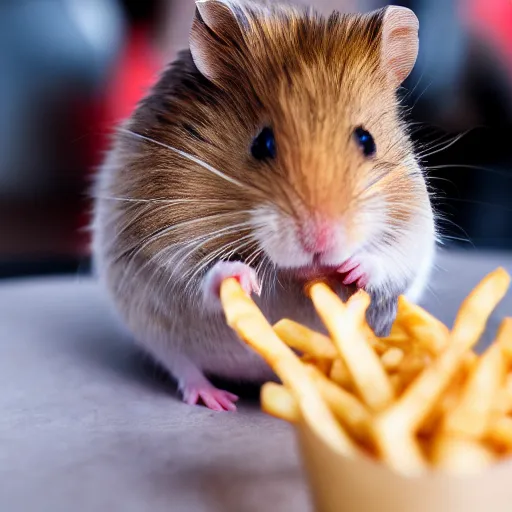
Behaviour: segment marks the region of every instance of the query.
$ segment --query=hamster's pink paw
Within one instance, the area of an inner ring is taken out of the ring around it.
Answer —
[[[223,390],[218,389],[209,384],[201,384],[196,386],[192,385],[184,388],[183,393],[183,401],[188,404],[191,405],[202,403],[211,410],[218,411],[231,411],[233,412],[237,410],[235,403],[238,399],[238,396]]]
[[[220,261],[209,270],[204,279],[203,286],[203,298],[205,307],[210,310],[219,310],[221,306],[219,298],[220,287],[223,280],[232,277],[237,279],[240,283],[242,287],[249,295],[253,293],[260,295],[261,291],[260,285],[255,271],[249,266],[241,262],[232,262]]]
[[[337,270],[342,276],[342,281],[344,285],[348,285],[355,284],[359,288],[363,288],[368,285],[369,278],[366,272],[362,268],[360,264],[356,261],[352,259],[349,259],[340,266]]]

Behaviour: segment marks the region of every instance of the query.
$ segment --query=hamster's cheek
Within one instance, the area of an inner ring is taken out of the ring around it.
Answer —
[[[369,291],[381,291],[385,289],[393,294],[411,294],[414,300],[419,298],[430,274],[435,254],[435,239],[430,222],[423,222],[422,226],[411,223],[410,228],[402,231],[402,237],[392,245],[386,245],[371,251],[363,251],[356,256],[367,277]]]
[[[358,261],[367,278],[367,284],[366,289],[370,292],[379,292],[386,290],[393,295],[398,295],[404,293],[409,287],[413,279],[413,270],[409,263],[404,258],[403,251],[398,248],[389,248],[386,252],[378,253],[362,253],[357,256]]]
[[[406,293],[407,298],[412,302],[416,302],[420,301],[427,286],[428,281],[429,281],[436,257],[436,244],[434,239],[430,243],[426,243],[424,250],[421,251],[421,257],[418,258],[418,266],[414,280],[411,284]]]

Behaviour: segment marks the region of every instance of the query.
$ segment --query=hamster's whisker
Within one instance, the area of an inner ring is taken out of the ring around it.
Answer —
[[[188,204],[210,204],[215,205],[224,204],[230,201],[212,200],[208,198],[204,198],[184,199],[186,198],[178,199],[154,198],[151,199],[145,198],[121,197],[111,196],[105,196],[97,195],[93,198],[102,200],[111,201],[135,203],[164,203],[165,205]],[[231,202],[235,203],[235,201],[231,201]]]
[[[186,277],[190,272],[194,272],[195,269],[208,266],[211,261],[233,254],[248,244],[240,244],[240,247],[236,246],[237,243],[247,240],[254,241],[252,233],[241,237],[237,237],[237,239],[226,242],[216,249],[202,257],[194,264],[193,268],[187,271],[182,277]],[[212,240],[214,238],[209,238],[204,242],[206,243]],[[190,254],[196,251],[196,247],[194,250]]]
[[[119,227],[115,235],[118,238],[140,219],[145,215],[152,214],[152,215],[161,210],[164,210],[169,207],[168,203],[161,204],[158,206],[154,207],[151,203],[147,203],[140,211],[136,213],[121,227]],[[227,203],[219,201],[217,204],[221,205],[225,205]],[[233,212],[233,215],[237,216],[242,212]],[[198,204],[205,205],[205,202],[201,201],[198,201]],[[124,215],[124,212],[120,212],[120,215]],[[134,203],[134,207],[138,205]]]
[[[224,257],[228,259],[230,258],[237,253],[239,253],[241,249],[246,247],[246,246],[251,244],[244,244],[243,247],[235,247],[230,251],[223,256],[224,259]],[[259,245],[259,244],[253,233],[250,233],[250,234],[238,239],[237,241],[239,241],[245,239],[245,238],[250,239],[251,243],[253,243],[258,249]],[[247,257],[246,259],[246,264],[247,262]]]
[[[407,130],[410,135],[415,135],[419,133],[424,132],[426,137],[427,134],[433,135],[439,133],[439,129],[437,129],[425,122],[418,121],[416,122],[407,122]],[[414,141],[415,144],[420,142],[418,141]]]
[[[138,250],[142,250],[152,243],[160,238],[180,229],[187,228],[199,224],[214,220],[234,217],[246,213],[251,213],[248,211],[242,211],[238,212],[228,212],[217,214],[204,216],[197,218],[188,220],[162,228],[160,228],[152,233],[142,240],[137,242],[129,248],[125,248],[121,254],[117,256],[115,261],[118,261],[125,257],[125,256],[139,247]]]
[[[175,225],[158,231],[149,237],[137,248],[131,256],[126,266],[121,279],[123,283],[126,277],[132,269],[133,265],[138,254],[146,248],[146,247],[170,234],[173,229],[179,225]],[[208,233],[204,233],[193,239],[186,242],[185,249],[208,236],[222,232],[221,236],[225,236],[225,234],[231,230],[236,230],[247,224],[245,222],[232,226],[225,227],[219,230]],[[160,255],[161,251],[159,251],[142,264],[136,272],[135,275],[137,275],[148,265],[153,263],[158,255]],[[162,251],[166,250],[170,248],[175,249],[178,244],[174,244],[169,247],[165,247]],[[205,219],[210,219],[218,216],[210,216],[202,219],[203,223]],[[178,254],[173,256],[173,259],[180,254],[183,248],[177,251]],[[195,220],[189,224],[196,224],[197,219],[193,219]],[[129,253],[129,251],[125,251],[125,255]],[[219,214],[220,217],[223,214]]]
[[[426,93],[432,84],[432,82],[430,82],[430,83],[426,85],[421,93],[419,94],[418,95],[414,102],[411,106],[409,110],[411,112],[413,111],[417,104],[425,93]]]
[[[451,141],[455,136],[447,133],[441,132],[438,136],[429,140],[425,142],[421,141],[422,140],[415,141],[415,145],[424,150],[432,148],[436,146],[441,146],[441,145]],[[437,132],[428,132],[433,134]]]
[[[195,284],[197,276],[202,274],[207,267],[214,261],[220,261],[241,250],[255,243],[255,241],[252,235],[248,235],[225,244],[197,262],[197,264],[195,265],[184,274],[183,277],[187,282],[185,286],[185,290],[188,294],[190,287]]]
[[[190,246],[194,246],[188,253],[182,256],[183,248],[179,250],[176,254],[172,256],[171,261],[179,255],[181,260],[179,263],[171,272],[169,276],[169,280],[173,277],[175,277],[176,272],[181,269],[181,266],[186,263],[189,257],[203,247],[212,241],[230,234],[238,234],[242,228],[248,227],[245,223],[240,225],[230,226],[218,231],[215,235],[209,234],[186,244],[185,249],[186,251]],[[170,265],[170,261],[166,261],[166,266]],[[195,243],[200,240],[203,240],[199,243]],[[240,238],[236,239],[240,241]]]
[[[271,260],[263,253],[263,257],[259,263],[256,268],[256,272],[259,277],[260,283],[263,293],[271,294],[275,291],[276,279],[277,275],[275,271],[275,266]],[[274,278],[273,282],[265,285],[268,276],[273,276]]]
[[[267,284],[267,274],[270,270],[270,267],[268,261],[264,260],[263,259],[261,263],[259,266],[260,270],[259,269],[258,273],[262,290],[268,288]]]
[[[171,246],[165,248],[159,252],[159,254],[154,256],[153,261],[159,257],[165,260],[165,265],[158,264],[154,267],[154,271],[150,275],[146,286],[156,285],[155,279],[162,277],[160,270],[164,269],[168,264],[169,259],[165,259],[165,253],[174,251],[175,247]],[[191,282],[192,282],[192,278],[185,277],[189,274],[184,272],[171,286],[171,280],[169,276],[162,288],[169,291],[165,293],[174,293],[174,288],[184,281],[186,281],[184,290],[186,290]],[[176,255],[172,254],[170,259],[174,259]]]
[[[456,187],[455,183],[451,180],[447,178],[435,176],[427,175],[425,179],[428,185],[429,184],[434,181],[447,183],[449,185],[455,188],[457,188]],[[430,194],[431,197],[442,197],[442,195],[439,191],[435,190],[432,190]],[[426,170],[430,171],[432,169],[428,168]]]
[[[248,266],[252,266],[253,262],[264,252],[264,249],[260,247],[258,243],[257,242],[255,249],[251,252],[247,258],[246,262]]]
[[[222,246],[198,261],[195,265],[184,274],[183,279],[187,281],[183,290],[193,298],[194,292],[190,287],[198,284],[197,277],[204,274],[205,270],[214,262],[229,258],[229,255],[241,250],[249,246],[255,242],[251,234],[241,238],[227,243]],[[200,287],[196,285],[195,293],[199,293]],[[239,243],[242,239],[243,243]]]
[[[133,217],[129,218],[127,222],[116,232],[116,237],[118,238],[122,235],[139,220],[146,215],[150,213],[153,214],[158,211],[163,210],[169,206],[167,205],[162,205],[155,207],[151,204],[148,204],[138,212],[133,215]]]
[[[464,137],[470,131],[466,131],[452,138],[452,140],[446,143],[440,144],[431,148],[426,151],[421,152],[417,153],[418,158],[423,159],[428,158],[431,156],[446,150],[451,147]]]
[[[444,224],[448,224],[452,226],[461,232],[464,237],[460,239],[470,244],[474,247],[474,244],[471,239],[468,233],[459,225],[455,222],[439,212],[436,217],[436,221],[437,241],[444,245],[443,240],[449,236],[446,232],[449,229],[442,225]]]
[[[376,185],[385,178],[389,178],[389,183],[386,184],[389,191],[386,195],[387,198],[396,200],[397,204],[403,203],[403,195],[400,187],[410,190],[423,181],[419,179],[417,184],[411,179],[415,175],[410,173],[405,176],[400,173],[391,173],[387,170],[380,175],[373,180],[359,193],[354,196],[353,200],[358,200],[362,202],[371,202],[372,200],[382,198],[382,192]],[[423,176],[421,173],[418,178]]]
[[[169,247],[175,249],[184,243],[184,245],[176,250],[176,253],[172,255],[172,257],[164,262],[165,266],[167,266],[174,262],[175,259],[179,257],[182,261],[179,263],[184,263],[189,257],[193,253],[211,241],[232,234],[238,234],[240,231],[249,227],[249,222],[242,222],[242,223],[231,225],[211,232],[203,233],[192,239],[190,239],[185,242],[171,244]],[[193,250],[184,255],[182,254],[188,250],[193,245]]]
[[[446,164],[444,165],[426,166],[425,169],[429,170],[456,169],[466,169],[480,171],[488,172],[503,177],[508,178],[512,178],[511,172],[503,171],[486,167],[472,165],[462,164]],[[430,177],[428,179],[442,180],[444,178]]]
[[[200,241],[203,243],[197,247],[198,249],[209,242],[224,236],[232,234],[236,235],[250,228],[251,224],[249,221],[236,224],[225,227],[212,232],[203,233],[191,241],[187,241],[186,246],[189,247],[193,243]],[[184,260],[190,255],[188,254],[184,256]],[[180,249],[180,257],[181,253],[182,249]]]
[[[157,145],[167,149],[172,152],[195,163],[205,169],[222,179],[226,180],[226,181],[242,188],[250,188],[248,185],[243,183],[238,180],[227,175],[195,156],[166,144],[128,129],[122,127],[121,132]]]
[[[389,175],[390,169],[386,168],[381,170],[379,169],[376,170],[380,171],[378,175],[373,178],[366,186],[353,197],[353,200],[358,200],[366,193],[374,187],[381,181]]]
[[[440,245],[446,245],[446,241],[456,241],[470,244],[474,249],[475,247],[474,243],[471,240],[466,238],[449,235],[443,234],[439,234],[437,241]]]
[[[175,251],[175,245],[170,245],[172,246],[165,247],[152,257],[151,260],[155,261],[159,258],[163,260],[163,264],[156,264],[154,271],[150,276],[148,280],[147,286],[151,285],[154,281],[157,276],[159,270],[169,266],[171,260],[175,259],[177,255],[176,253],[171,255],[171,259],[165,258],[164,253]],[[179,282],[186,280],[187,273],[185,273],[175,282],[174,287]],[[200,238],[198,237],[185,245],[185,249],[196,243]],[[164,288],[168,289],[170,282],[170,278],[168,278]],[[172,286],[169,291],[172,292],[173,290]],[[239,242],[237,241],[231,242],[233,243]]]

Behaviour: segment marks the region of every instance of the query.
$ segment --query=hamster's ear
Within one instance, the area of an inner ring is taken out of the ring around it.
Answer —
[[[244,21],[244,12],[228,0],[197,0],[196,5],[196,12],[190,34],[190,48],[193,60],[199,71],[207,78],[215,82],[228,71],[229,67],[227,63],[229,55],[240,50],[243,43],[243,38],[241,27]]]
[[[389,6],[383,9],[384,12],[382,20],[381,39],[381,56],[383,68],[387,74],[390,82],[392,86],[397,87],[404,81],[413,69],[418,54],[419,44],[418,34],[419,28],[419,22],[415,14],[409,9],[403,7],[393,6]]]

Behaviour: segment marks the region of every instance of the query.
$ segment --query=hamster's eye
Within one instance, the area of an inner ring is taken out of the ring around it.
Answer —
[[[370,157],[374,155],[376,151],[376,145],[372,135],[366,130],[361,126],[354,129],[354,137],[366,157]]]
[[[269,127],[264,127],[261,131],[253,141],[251,147],[251,153],[254,158],[258,160],[272,159],[275,158],[276,154],[275,140],[273,130]]]

